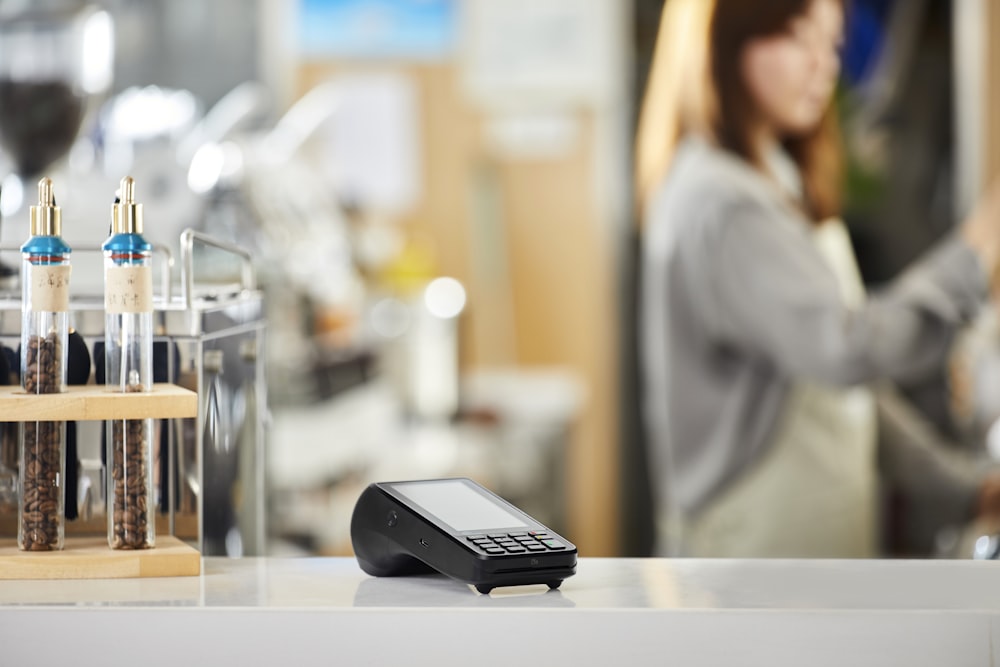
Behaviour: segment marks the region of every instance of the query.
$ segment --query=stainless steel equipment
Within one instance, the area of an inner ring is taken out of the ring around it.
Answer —
[[[262,292],[258,291],[250,255],[244,249],[188,229],[180,237],[180,294],[174,294],[174,258],[168,247],[155,246],[154,264],[160,271],[158,293],[154,293],[154,380],[176,383],[199,393],[199,413],[196,419],[156,420],[157,533],[173,534],[196,545],[204,555],[264,555],[266,543],[265,474],[267,407],[264,355],[266,332]],[[104,533],[103,422],[86,422],[78,424],[79,520],[67,522],[67,534],[100,534]],[[71,324],[84,338],[95,360],[92,382],[103,381],[103,297],[99,294],[74,293],[71,287]],[[21,304],[19,294],[0,294],[0,342],[15,349],[20,333]],[[214,260],[224,257],[239,260],[239,275],[229,282],[217,274],[210,283],[205,277],[211,267],[233,264]],[[15,527],[0,503],[0,537]],[[74,248],[74,256],[100,251],[96,247]],[[12,252],[16,249],[0,247],[0,252]]]

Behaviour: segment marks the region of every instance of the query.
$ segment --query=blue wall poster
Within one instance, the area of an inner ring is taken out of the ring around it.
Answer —
[[[296,32],[300,53],[309,56],[356,58],[393,58],[438,59],[450,56],[456,46],[457,0],[300,0]]]

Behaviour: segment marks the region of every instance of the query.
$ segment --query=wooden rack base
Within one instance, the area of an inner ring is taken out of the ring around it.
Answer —
[[[15,540],[0,540],[0,580],[43,579],[88,579],[198,576],[201,571],[201,554],[174,536],[156,536],[156,547],[152,549],[123,551],[109,549],[106,537],[76,537],[66,538],[64,551],[26,552],[18,550]]]
[[[173,535],[157,535],[155,548],[144,550],[110,550],[105,536],[67,537],[63,551],[29,552],[20,551],[13,539],[0,540],[0,580],[41,579],[88,579],[197,576],[201,571],[201,554]],[[196,417],[198,412],[198,397],[196,393],[172,384],[157,383],[149,392],[115,393],[102,386],[70,386],[65,392],[57,394],[27,394],[19,387],[0,387],[0,422],[69,421]]]

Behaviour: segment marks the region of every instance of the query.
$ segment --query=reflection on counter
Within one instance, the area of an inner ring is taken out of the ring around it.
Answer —
[[[498,588],[488,595],[477,595],[472,589],[442,575],[425,575],[405,578],[368,578],[359,583],[353,601],[353,607],[463,607],[522,608],[529,605],[533,608],[574,608],[576,604],[558,589],[550,589],[545,585],[538,585]]]
[[[1000,612],[1000,602],[993,593],[1000,581],[1000,571],[988,564],[966,561],[853,561],[808,560],[800,561],[663,559],[580,559],[578,574],[566,580],[562,588],[551,592],[544,586],[506,587],[485,595],[442,575],[374,579],[363,573],[353,558],[280,558],[242,559],[206,558],[202,577],[60,581],[8,581],[0,589],[0,607],[66,606],[81,610],[96,607],[134,608],[169,607],[252,610],[271,609],[412,608],[636,610],[795,611],[894,611]]]

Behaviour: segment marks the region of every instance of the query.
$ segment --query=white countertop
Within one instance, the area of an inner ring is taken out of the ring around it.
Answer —
[[[144,665],[329,664],[447,664],[508,665],[513,656],[559,665],[677,664],[688,665],[992,665],[1000,656],[1000,563],[989,561],[789,561],[622,559],[581,559],[576,573],[557,592],[538,586],[497,589],[488,597],[442,576],[378,579],[363,574],[352,559],[205,559],[201,577],[153,579],[0,582],[0,664]]]

